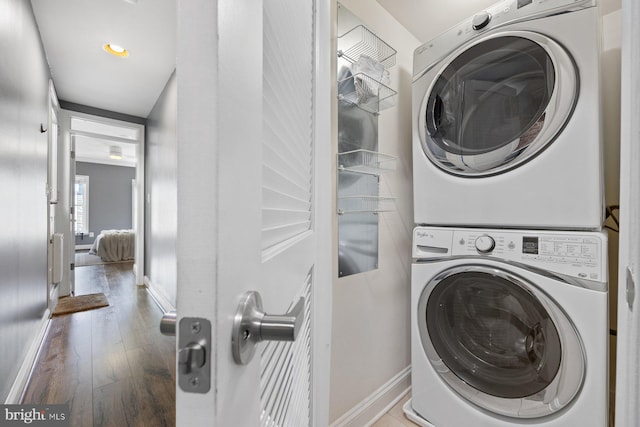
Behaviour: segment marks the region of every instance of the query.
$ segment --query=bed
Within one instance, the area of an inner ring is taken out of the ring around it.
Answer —
[[[135,234],[133,230],[102,230],[95,240],[88,254],[97,255],[104,261],[107,262],[126,261],[134,259],[135,250]]]

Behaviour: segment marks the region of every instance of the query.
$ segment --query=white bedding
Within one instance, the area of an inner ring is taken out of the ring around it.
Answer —
[[[131,230],[102,230],[95,240],[89,252],[91,254],[100,256],[102,260],[108,262],[130,260],[134,260],[135,248],[135,233]]]

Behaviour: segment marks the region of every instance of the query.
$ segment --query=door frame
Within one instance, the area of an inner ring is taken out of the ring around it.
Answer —
[[[72,149],[75,153],[75,144],[74,140],[76,135],[80,135],[94,137],[103,140],[110,140],[129,143],[136,144],[136,155],[137,159],[135,176],[136,188],[137,189],[136,206],[132,206],[132,210],[136,210],[136,223],[131,225],[136,230],[135,237],[135,260],[134,265],[135,283],[139,286],[144,286],[144,256],[145,250],[144,246],[145,242],[144,230],[145,218],[145,203],[144,199],[145,189],[145,126],[141,124],[127,121],[70,110],[61,110],[65,113],[64,128],[61,130],[72,143]],[[121,127],[136,128],[139,132],[139,136],[137,140],[130,140],[120,139],[100,134],[93,134],[89,132],[80,132],[71,130],[71,119],[75,117],[103,123]],[[72,250],[72,255],[75,251],[75,233],[72,233],[73,237],[71,246]],[[71,184],[71,189],[76,176],[70,176]],[[70,201],[73,198],[73,194],[69,194]],[[74,262],[72,258],[71,263]]]
[[[48,265],[47,272],[47,305],[49,310],[53,310],[57,302],[58,297],[59,283],[53,283],[54,256],[53,251],[53,235],[56,231],[55,222],[56,205],[59,199],[58,172],[59,162],[58,164],[59,126],[59,120],[60,106],[53,81],[49,80],[48,104],[49,110],[48,115],[47,132],[48,144],[47,201],[47,245],[48,251],[47,261]]]
[[[640,180],[640,171],[637,166],[640,159],[640,149],[639,144],[640,124],[636,118],[640,112],[640,104],[637,100],[640,90],[638,78],[640,74],[640,29],[635,24],[640,17],[640,4],[634,0],[622,0],[621,92],[620,181],[620,196],[618,284],[617,346],[615,406],[616,426],[635,426],[640,418],[640,407],[635,404],[640,397],[640,376],[637,359],[640,348],[640,319],[638,295],[638,285],[640,278],[640,188],[637,184]]]

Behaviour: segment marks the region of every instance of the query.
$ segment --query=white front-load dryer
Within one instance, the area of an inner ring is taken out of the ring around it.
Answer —
[[[603,219],[603,187],[599,15],[595,0],[508,0],[497,4],[458,25],[417,49],[414,54],[412,97],[414,200],[414,218],[416,224],[428,225],[590,230],[600,229]]]
[[[606,234],[597,232],[555,232],[522,230],[456,229],[419,227],[414,230],[412,278],[412,398],[409,407],[411,414],[426,425],[437,427],[493,427],[534,426],[555,427],[606,427],[608,420],[608,310]]]

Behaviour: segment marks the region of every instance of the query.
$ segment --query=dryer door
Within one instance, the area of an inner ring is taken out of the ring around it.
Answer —
[[[583,382],[585,363],[581,343],[575,329],[565,314],[555,303],[532,284],[514,274],[498,268],[476,265],[466,265],[447,269],[432,280],[425,288],[419,300],[418,325],[424,349],[434,368],[451,387],[466,399],[492,412],[519,418],[533,418],[548,415],[562,409],[577,395]]]
[[[510,31],[491,35],[458,50],[448,58],[431,85],[421,105],[419,131],[424,152],[435,165],[449,173],[465,176],[485,176],[503,172],[531,159],[552,142],[568,120],[575,105],[578,91],[578,77],[574,63],[564,48],[554,41],[537,33],[520,31]]]

